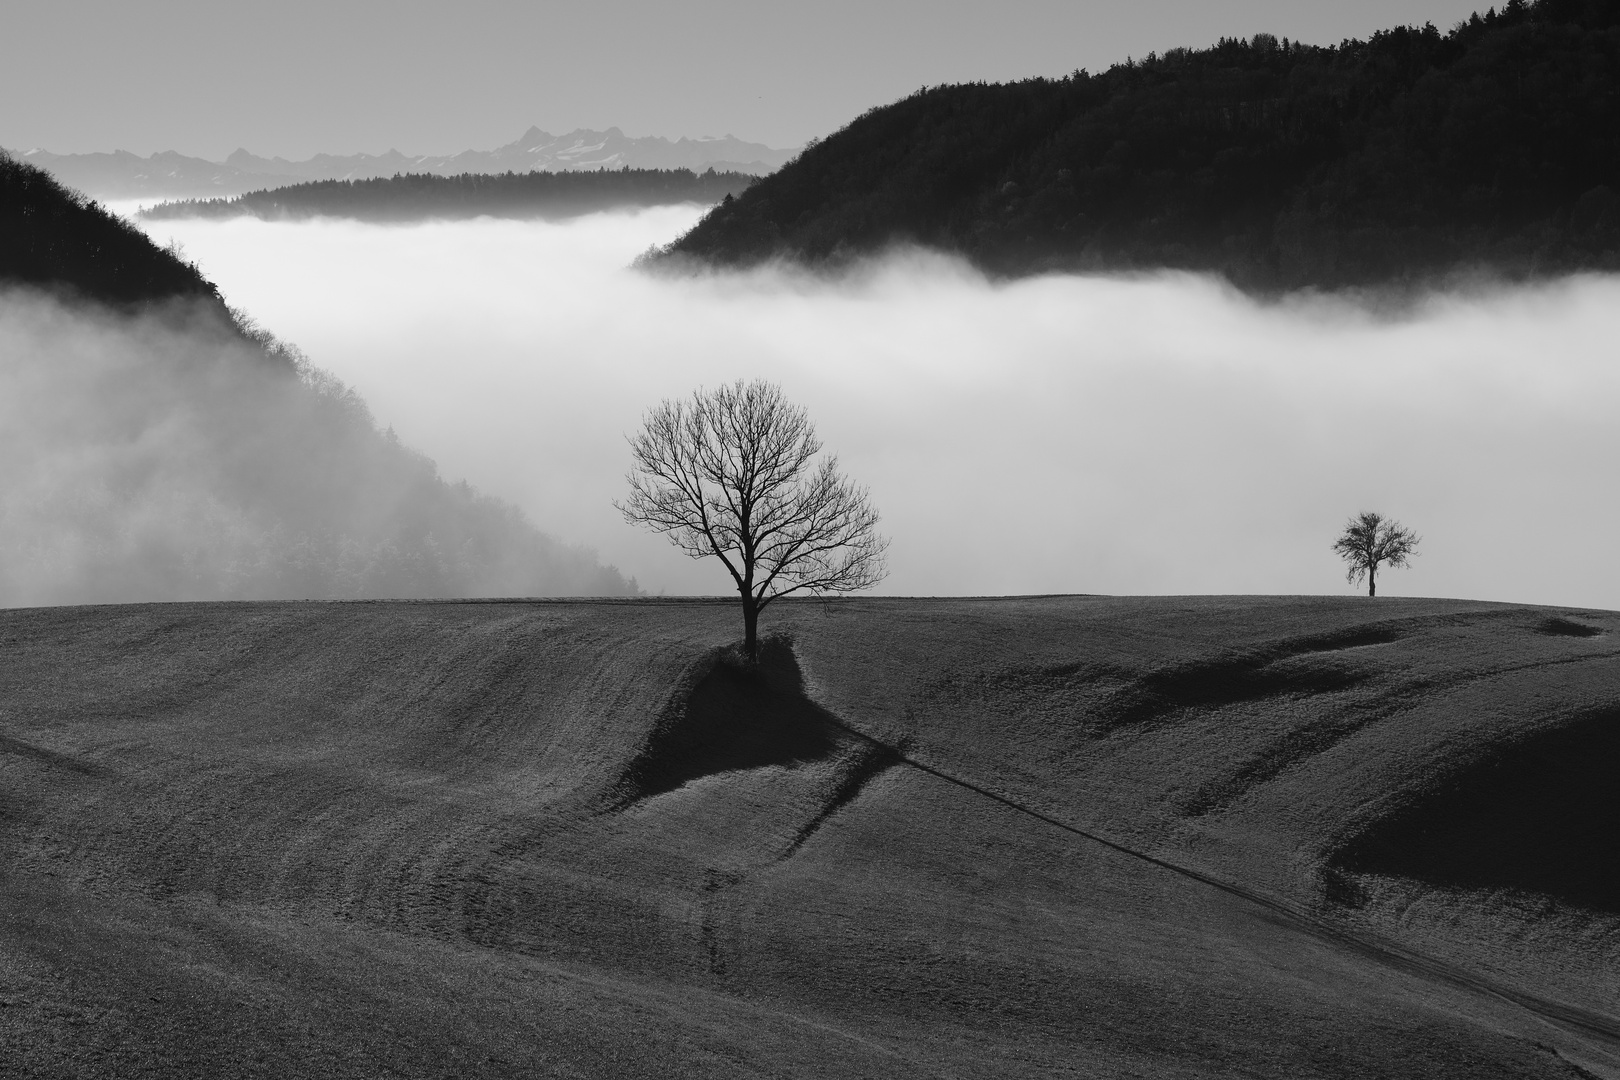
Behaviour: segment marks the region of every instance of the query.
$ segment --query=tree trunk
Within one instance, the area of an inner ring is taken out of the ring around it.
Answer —
[[[1376,594],[1376,562],[1369,567],[1368,575],[1369,589],[1369,597],[1374,597]]]
[[[742,589],[741,595],[745,628],[745,653],[750,662],[756,661],[758,657],[757,628],[759,611],[758,601],[750,589]]]

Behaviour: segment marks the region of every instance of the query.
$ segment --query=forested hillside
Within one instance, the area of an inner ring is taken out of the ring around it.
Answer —
[[[727,266],[786,256],[823,265],[906,241],[958,253],[992,274],[1019,275],[1055,269],[1213,271],[1254,290],[1401,283],[1473,271],[1514,278],[1620,266],[1620,6],[1610,0],[1515,0],[1449,30],[1401,27],[1331,47],[1308,46],[1263,34],[1198,50],[1181,49],[1055,80],[935,87],[864,115],[709,215],[667,253]]]
[[[335,217],[378,222],[489,217],[527,219],[556,219],[612,209],[691,203],[715,203],[745,191],[756,179],[748,173],[624,168],[616,170],[482,174],[469,173],[447,177],[419,173],[360,180],[324,180],[253,192],[230,199],[190,200],[161,204],[144,212],[145,217],[156,219],[195,217],[218,218],[249,216],[272,220]]]
[[[358,395],[222,302],[211,282],[132,226],[62,187],[37,168],[0,157],[0,579],[0,606],[160,599],[615,594],[636,591],[616,571],[538,531],[517,508],[440,477],[433,462],[378,429]]]
[[[194,268],[155,246],[138,228],[65,189],[43,171],[0,153],[0,284],[20,284],[70,292],[113,305],[181,297],[218,299],[214,287]]]

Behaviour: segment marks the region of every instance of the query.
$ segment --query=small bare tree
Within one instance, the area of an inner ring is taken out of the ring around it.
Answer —
[[[746,654],[756,657],[758,614],[776,598],[794,593],[842,593],[868,588],[883,578],[887,541],[876,533],[878,517],[866,491],[840,476],[834,456],[812,462],[823,447],[803,409],[786,402],[778,385],[759,381],[696,392],[690,400],[667,400],[647,412],[641,432],[630,440],[635,465],[629,473],[630,497],[616,506],[628,521],[667,534],[674,544],[692,558],[717,557],[727,568],[742,599]]]
[[[1384,518],[1376,512],[1362,512],[1349,520],[1342,535],[1334,542],[1333,548],[1348,564],[1347,581],[1356,585],[1364,575],[1368,580],[1369,597],[1376,596],[1376,575],[1379,564],[1384,563],[1392,567],[1406,567],[1415,555],[1420,538],[1394,520]]]

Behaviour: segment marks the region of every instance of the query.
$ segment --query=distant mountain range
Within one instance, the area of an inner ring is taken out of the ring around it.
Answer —
[[[14,156],[53,174],[62,183],[98,199],[224,197],[318,180],[364,180],[410,173],[443,176],[543,171],[554,172],[604,168],[717,170],[763,175],[774,171],[798,153],[740,140],[733,136],[669,139],[656,136],[631,138],[615,127],[602,131],[579,129],[558,137],[532,126],[520,139],[490,151],[471,150],[452,155],[407,156],[393,149],[384,154],[318,155],[303,161],[261,157],[239,148],[221,164],[167,150],[144,158],[129,152],[57,154],[44,150],[13,152]]]

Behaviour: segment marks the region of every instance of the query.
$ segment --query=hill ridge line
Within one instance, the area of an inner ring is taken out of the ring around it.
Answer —
[[[1400,970],[1504,1001],[1526,1011],[1548,1024],[1570,1028],[1620,1047],[1620,1020],[1569,1004],[1523,991],[1390,941],[1359,934],[1314,917],[1288,902],[1136,849],[1024,805],[981,786],[913,758],[899,747],[892,746],[829,715],[829,722],[853,736],[870,743],[891,756],[894,763],[903,764],[1081,838],[1127,856],[1216,889],[1277,914],[1309,934]]]

